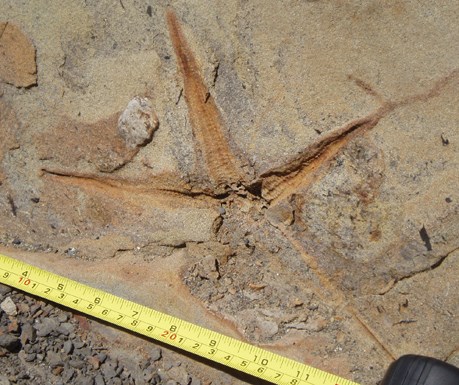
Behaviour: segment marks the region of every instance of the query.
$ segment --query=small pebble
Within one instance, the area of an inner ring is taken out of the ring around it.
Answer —
[[[110,379],[115,377],[116,375],[116,368],[113,364],[113,363],[108,362],[101,365],[101,371],[106,378]]]
[[[57,317],[58,322],[63,323],[67,321],[68,319],[68,315],[65,313],[60,313]]]
[[[100,362],[100,363],[104,363],[107,358],[107,355],[104,353],[102,352],[98,354],[97,357]]]
[[[58,332],[66,336],[67,336],[74,330],[74,326],[71,323],[65,322],[59,325],[57,329]]]
[[[33,317],[40,309],[41,311],[41,307],[40,303],[35,303],[37,304],[33,304],[30,308],[30,313]]]
[[[33,327],[33,325],[29,322],[25,322],[22,326],[20,338],[21,342],[24,346],[27,342],[34,342],[36,337],[36,331]]]
[[[52,373],[56,376],[62,375],[61,374],[63,371],[64,370],[63,366],[57,366],[52,369]]]
[[[9,333],[11,333],[15,334],[19,332],[19,327],[18,320],[16,319],[12,319],[10,323],[8,325],[7,329]]]
[[[143,371],[143,380],[148,383],[152,382],[153,379],[158,376],[154,368],[150,366]],[[154,381],[153,383],[155,383]]]
[[[139,368],[144,369],[148,368],[151,364],[150,360],[144,359],[143,359],[138,363],[139,367]]]
[[[92,353],[92,351],[90,347],[83,347],[85,348],[76,349],[74,350],[74,354],[84,358],[90,356]]]
[[[84,342],[80,340],[77,340],[73,342],[74,344],[75,349],[80,349],[85,346],[85,343]]]
[[[170,369],[167,373],[170,379],[175,381],[180,384],[188,384],[190,380],[190,377],[187,371],[181,366],[177,367],[174,367]]]
[[[150,357],[151,361],[155,362],[161,359],[162,355],[162,352],[160,348],[158,347],[154,347],[150,352]]]
[[[71,247],[65,251],[67,255],[71,256],[75,256],[78,252],[77,248]]]
[[[95,378],[95,385],[106,385],[105,381],[102,375],[101,374],[97,374]]]
[[[91,357],[87,357],[86,361],[96,370],[98,370],[100,368],[100,364],[101,364],[97,357],[98,356],[89,356]]]
[[[52,350],[47,352],[46,359],[50,367],[53,368],[57,366],[62,366],[63,364],[63,362],[60,354],[52,351]]]
[[[9,296],[5,298],[0,305],[0,307],[7,315],[12,316],[16,316],[17,314],[17,308],[11,297],[9,297]]]
[[[63,373],[62,375],[62,379],[64,383],[69,383],[69,381],[74,377],[76,370],[72,368],[66,368]]]
[[[71,359],[73,360],[69,360],[69,365],[74,368],[77,369],[81,369],[85,366],[85,362],[83,360],[77,359]]]
[[[50,304],[45,305],[42,309],[43,311],[43,313],[46,317],[47,316],[54,311],[54,307]]]
[[[72,353],[73,349],[73,344],[71,340],[68,340],[64,342],[62,349],[63,353],[67,354],[65,355],[70,355]]]
[[[12,291],[12,288],[9,286],[2,284],[0,284],[0,296],[6,295],[7,294]]]
[[[94,378],[92,377],[80,377],[82,376],[78,377],[75,383],[77,385],[94,385]]]
[[[27,362],[31,362],[35,360],[36,358],[36,353],[30,353],[25,356],[25,361]]]
[[[16,304],[18,311],[19,314],[24,314],[29,313],[30,309],[30,308],[29,304],[22,302],[20,302]]]
[[[58,323],[56,319],[47,317],[43,319],[41,323],[35,324],[35,328],[37,331],[37,336],[41,337],[45,337],[49,335],[54,331],[56,330],[59,324]]]
[[[4,334],[0,335],[0,347],[2,347],[6,349],[11,352],[17,352],[21,349],[21,344],[19,338],[13,335],[9,334]]]
[[[120,366],[119,365],[116,369],[116,377],[118,377],[123,373],[124,369],[124,367]]]

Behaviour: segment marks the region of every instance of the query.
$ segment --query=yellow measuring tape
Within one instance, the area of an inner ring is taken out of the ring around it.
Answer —
[[[174,317],[139,304],[55,274],[7,256],[0,254],[0,282],[75,310],[154,339],[273,383],[285,385],[359,385],[351,381],[281,356],[260,348]]]

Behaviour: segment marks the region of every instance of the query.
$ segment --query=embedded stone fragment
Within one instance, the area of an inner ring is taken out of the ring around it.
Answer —
[[[5,312],[6,314],[10,316],[14,316],[17,315],[17,308],[15,304],[12,300],[11,297],[6,297],[0,305],[1,310]]]
[[[29,87],[37,84],[37,78],[36,55],[35,49],[31,42],[18,27],[8,22],[0,23],[0,80],[18,87]]]
[[[119,133],[125,141],[127,146],[131,148],[134,148],[142,146],[151,141],[152,136],[155,130],[158,128],[159,122],[152,105],[149,99],[136,96],[128,103],[126,108],[120,116],[118,122],[118,129]]]

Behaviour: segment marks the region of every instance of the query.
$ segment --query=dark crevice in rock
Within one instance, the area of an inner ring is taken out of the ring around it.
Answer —
[[[413,272],[398,279],[394,281],[391,287],[378,295],[385,295],[394,289],[399,282],[412,278],[417,275],[425,272],[432,271],[436,269],[441,266],[446,259],[452,254],[458,250],[459,250],[459,247],[457,247],[452,250],[439,258],[435,263],[431,265],[426,268]]]

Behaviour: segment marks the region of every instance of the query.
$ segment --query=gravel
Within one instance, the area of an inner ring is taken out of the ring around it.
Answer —
[[[156,384],[201,385],[201,380],[188,372],[186,366],[168,356],[168,352],[161,348],[153,345],[147,354],[148,358],[140,360],[134,366],[131,361],[125,363],[109,354],[110,346],[100,346],[100,342],[95,343],[87,330],[83,330],[74,314],[51,305],[0,284],[0,385],[39,385],[47,384],[60,385],[68,384],[83,385],[125,385]]]

